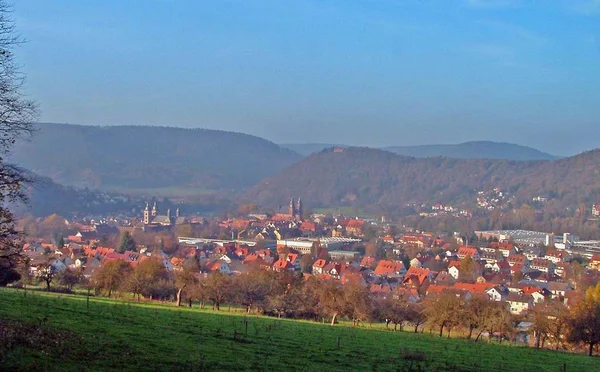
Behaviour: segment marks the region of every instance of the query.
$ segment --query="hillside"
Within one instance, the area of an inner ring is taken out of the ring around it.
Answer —
[[[70,216],[74,214],[87,214],[131,212],[132,205],[132,201],[129,197],[115,193],[104,192],[85,188],[78,188],[71,186],[66,186],[56,183],[49,178],[40,176],[31,172],[25,171],[26,176],[31,182],[27,183],[24,188],[28,199],[28,203],[21,203],[11,206],[11,210],[18,214],[28,213],[37,216],[47,216],[55,213],[65,216]]]
[[[568,371],[590,371],[598,369],[599,360],[580,355],[523,347],[469,342],[465,340],[440,338],[425,334],[385,331],[381,329],[355,328],[341,325],[334,327],[319,323],[270,318],[223,311],[219,313],[165,305],[136,303],[92,298],[88,308],[84,297],[29,292],[25,298],[20,290],[0,289],[0,370],[37,370],[41,364],[45,370],[158,370],[206,371],[210,370],[261,371],[338,371],[359,370],[396,371],[400,370],[455,371],[508,371],[517,370],[556,371],[566,366]],[[1,332],[9,327],[13,332]]]
[[[268,206],[284,205],[291,196],[301,196],[310,207],[321,207],[351,205],[365,207],[400,208],[407,203],[438,202],[446,203],[475,202],[476,193],[481,190],[489,190],[498,187],[516,197],[518,202],[527,201],[538,194],[558,199],[567,206],[600,201],[600,150],[591,151],[573,157],[550,161],[517,161],[482,159],[420,158],[407,157],[380,150],[365,148],[347,148],[342,153],[328,149],[310,156],[279,173],[263,180],[245,194],[246,198]]]
[[[551,160],[556,158],[555,156],[545,153],[533,148],[509,143],[488,141],[475,141],[456,144],[440,145],[402,146],[396,146],[381,148],[384,150],[396,153],[402,155],[417,157],[435,157],[439,156],[452,158],[469,159],[494,159],[517,160],[523,161],[528,160]]]
[[[551,160],[556,158],[556,157],[533,148],[509,143],[488,141],[474,141],[457,144],[441,144],[409,146],[396,146],[384,147],[380,149],[403,155],[414,157],[444,157],[464,159],[494,159],[517,160]],[[307,143],[305,144],[281,144],[281,147],[287,148],[302,155],[307,156],[313,153],[318,152],[330,147],[340,146],[347,147],[347,146],[336,144]]]
[[[331,147],[342,146],[346,147],[345,145],[335,144],[313,143],[295,143],[293,144],[289,143],[287,144],[280,144],[281,148],[286,148],[299,154],[305,156],[307,156],[313,153],[318,152]]]
[[[17,142],[10,161],[63,184],[102,189],[116,189],[121,190],[184,187],[200,190],[237,190],[242,189],[292,164],[300,158],[298,154],[258,137],[237,133],[213,130],[139,126],[122,126],[102,127],[47,123],[39,125],[39,130],[31,142]]]

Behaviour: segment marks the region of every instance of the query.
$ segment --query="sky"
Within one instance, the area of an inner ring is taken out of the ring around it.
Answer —
[[[413,145],[485,140],[508,142],[531,146],[556,155],[569,155],[600,147],[600,0],[554,0],[550,1],[466,0],[443,1],[413,0],[197,0],[16,0],[13,15],[19,33],[28,41],[15,52],[27,78],[26,94],[40,104],[40,121],[92,125],[155,125],[228,130],[260,136],[278,143],[329,143],[371,146]]]

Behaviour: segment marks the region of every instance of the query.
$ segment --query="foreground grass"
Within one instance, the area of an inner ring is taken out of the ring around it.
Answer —
[[[56,352],[48,351],[48,347],[18,346],[11,349],[0,362],[0,370],[250,370],[345,371],[349,370],[398,371],[561,371],[565,362],[569,371],[600,371],[600,359],[578,355],[520,347],[471,343],[464,340],[439,338],[430,335],[325,325],[308,322],[251,316],[235,313],[205,311],[155,304],[141,304],[97,298],[91,299],[88,310],[85,297],[28,292],[26,298],[21,291],[0,288],[0,320],[19,321],[39,325],[45,329],[59,329],[64,342]]]

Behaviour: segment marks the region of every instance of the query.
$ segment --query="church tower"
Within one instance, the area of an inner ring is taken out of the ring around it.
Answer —
[[[152,217],[156,217],[157,215],[157,204],[155,200],[152,208],[151,215]]]
[[[146,205],[143,211],[143,223],[147,225],[150,221],[150,215],[149,204],[150,203],[146,202]]]
[[[289,208],[288,213],[290,216],[295,216],[295,207],[294,200],[292,197],[289,204]]]
[[[300,197],[299,196],[296,206],[295,215],[298,220],[301,220],[303,216],[303,205]]]

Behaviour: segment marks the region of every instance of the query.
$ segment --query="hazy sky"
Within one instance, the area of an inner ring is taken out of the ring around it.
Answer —
[[[600,0],[505,1],[501,0],[412,1],[396,0],[231,0],[227,1],[141,0],[24,0],[15,2],[14,16],[20,33],[29,41],[16,52],[28,78],[26,92],[40,103],[43,121],[101,125],[159,125],[224,129],[258,135],[277,142],[322,142],[377,146],[460,142],[470,140],[495,140],[530,145],[561,156],[600,146]]]

